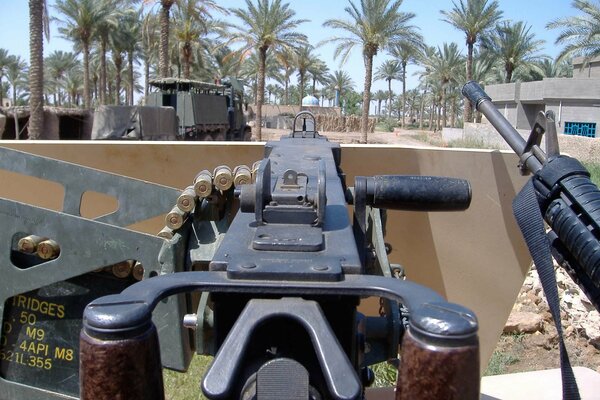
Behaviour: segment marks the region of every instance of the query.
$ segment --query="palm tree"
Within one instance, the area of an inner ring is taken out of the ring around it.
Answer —
[[[443,126],[447,126],[447,98],[449,90],[449,84],[456,82],[456,79],[459,74],[460,67],[464,64],[464,59],[461,54],[456,43],[444,43],[442,48],[438,48],[436,53],[431,57],[426,60],[426,68],[431,79],[440,83],[439,91],[440,101],[438,105],[442,107],[443,115]]]
[[[416,32],[415,32],[410,35],[410,40],[404,40],[395,44],[390,53],[394,57],[400,61],[401,70],[402,92],[402,128],[406,125],[405,117],[406,97],[406,70],[409,63],[416,63],[421,57],[422,51],[424,47],[424,40],[422,36]]]
[[[306,45],[298,49],[294,54],[294,60],[295,66],[298,72],[298,84],[300,92],[299,93],[299,105],[302,106],[302,101],[305,95],[304,90],[306,82],[306,75],[309,71],[314,66],[317,61],[316,55],[313,52],[314,47],[311,45]]]
[[[497,0],[466,0],[467,4],[460,0],[459,4],[453,3],[454,8],[450,11],[441,10],[441,12],[444,17],[444,21],[449,23],[457,29],[464,32],[466,36],[466,42],[468,49],[468,53],[466,63],[466,71],[467,81],[472,80],[473,62],[473,53],[474,45],[477,41],[479,36],[493,27],[501,18],[503,13],[499,8],[499,4]],[[469,101],[465,98],[464,117],[464,122],[470,122],[472,118],[472,106]]]
[[[518,69],[540,69],[535,63],[546,57],[538,54],[542,47],[545,41],[535,39],[535,34],[529,31],[532,28],[522,21],[514,23],[506,21],[497,25],[491,37],[485,39],[483,45],[503,63],[505,72],[505,83],[510,83],[513,77],[513,73]]]
[[[29,25],[30,37],[30,62],[29,77],[30,95],[29,99],[30,115],[28,131],[30,139],[38,139],[41,135],[43,128],[44,85],[43,60],[43,40],[44,34],[49,38],[49,31],[48,14],[45,0],[29,0],[29,11],[30,21]],[[2,90],[0,90],[0,100],[2,97]]]
[[[562,29],[559,36],[556,40],[555,44],[560,45],[566,45],[559,55],[559,60],[562,61],[569,57],[578,56],[584,56],[587,60],[600,55],[600,42],[599,38],[600,26],[600,4],[587,0],[573,0],[572,6],[583,13],[583,15],[559,18],[548,23],[546,27],[549,29]]]
[[[158,54],[160,37],[160,31],[156,27],[158,24],[158,20],[156,15],[151,13],[147,13],[142,20],[141,31],[141,52],[144,65],[144,98],[147,98],[149,91],[149,85],[151,65],[158,58]]]
[[[259,66],[260,62],[258,53],[252,52],[249,57],[241,59],[238,52],[232,52],[228,58],[239,61],[241,66],[240,67],[239,76],[251,87],[252,97],[255,104],[258,104],[258,96]],[[265,77],[273,77],[277,76],[279,68],[275,57],[268,57],[266,61],[265,70]]]
[[[360,7],[350,0],[350,4],[344,11],[350,16],[350,20],[333,19],[325,21],[324,26],[345,31],[349,35],[334,37],[328,40],[339,43],[334,52],[335,57],[342,56],[342,62],[346,61],[352,49],[361,45],[365,67],[365,75],[363,96],[363,108],[361,126],[363,143],[367,142],[368,119],[373,67],[373,58],[377,55],[379,50],[390,48],[390,44],[396,41],[409,38],[410,33],[415,29],[407,24],[415,14],[399,12],[402,0],[361,0]]]
[[[4,92],[2,83],[2,79],[6,73],[6,70],[11,60],[11,56],[7,50],[5,49],[0,48],[0,104],[4,97]]]
[[[212,0],[179,0],[179,5],[174,15],[175,25],[175,36],[180,44],[184,78],[189,79],[191,75],[191,67],[194,49],[194,45],[199,44],[200,37],[208,33],[210,24],[212,19],[209,13],[209,9],[225,12],[225,10],[221,8]]]
[[[293,51],[288,51],[286,48],[281,51],[276,53],[275,56],[282,69],[283,74],[284,96],[285,105],[289,105],[289,90],[290,76],[294,73],[296,69],[294,53]]]
[[[236,78],[240,76],[241,65],[238,58],[230,56],[233,51],[227,47],[222,47],[217,43],[210,43],[209,48],[206,54],[207,60],[206,58],[205,74],[208,78],[208,80],[220,81],[226,77],[234,77]]]
[[[142,13],[140,9],[136,12],[131,12],[123,15],[120,23],[123,36],[124,46],[124,50],[127,55],[127,70],[126,81],[129,83],[127,87],[128,89],[127,94],[128,104],[133,106],[134,94],[136,87],[136,76],[134,72],[134,65],[138,63],[137,58],[141,51],[140,41],[142,26]]]
[[[572,64],[565,60],[562,61],[558,59],[554,60],[548,59],[544,59],[536,63],[541,71],[542,71],[541,78],[572,77],[573,73],[573,69]]]
[[[27,65],[25,61],[19,56],[12,56],[6,72],[7,79],[10,84],[12,88],[12,103],[14,107],[17,103],[17,91],[19,90],[19,86],[25,81],[25,77],[27,73]]]
[[[340,102],[344,95],[348,92],[354,90],[354,83],[352,79],[349,74],[345,71],[341,70],[336,70],[333,74],[329,74],[327,78],[328,86],[335,94],[337,91],[337,104],[335,104],[336,107],[340,107]]]
[[[392,88],[391,86],[392,80],[402,80],[402,72],[400,64],[394,60],[387,60],[376,70],[374,78],[377,80],[383,80],[387,81],[388,85],[388,91],[389,95],[388,102],[388,118],[392,117],[391,116],[392,104]]]
[[[392,95],[392,93],[381,90],[376,91],[372,96],[375,101],[377,101],[377,116],[381,116],[382,112],[381,111],[381,103],[389,99]],[[391,101],[389,105],[391,109]]]
[[[95,31],[95,39],[98,39],[100,46],[100,79],[99,98],[100,104],[106,104],[107,71],[106,58],[108,47],[113,35],[118,34],[121,28],[119,23],[122,12],[123,0],[100,0],[99,2],[101,7],[106,9],[108,11],[101,20],[97,21]]]
[[[280,49],[297,47],[307,42],[305,35],[299,33],[294,30],[306,20],[302,19],[295,19],[295,13],[288,4],[282,4],[281,0],[256,0],[256,4],[249,0],[245,0],[246,9],[236,8],[231,10],[232,14],[242,21],[243,25],[231,25],[232,30],[229,34],[229,40],[224,44],[238,43],[242,45],[239,54],[245,57],[254,50],[258,53],[258,72],[256,116],[257,139],[262,140],[261,128],[262,120],[262,106],[264,99],[266,64],[267,56],[270,49],[276,52]]]
[[[49,76],[56,85],[56,91],[54,94],[54,104],[60,106],[61,100],[61,96],[60,89],[66,74],[69,70],[79,65],[79,61],[74,53],[59,51],[54,51],[45,59],[45,63]]]
[[[160,13],[160,36],[159,59],[159,71],[160,77],[165,78],[170,75],[169,58],[169,51],[170,9],[178,0],[157,0],[160,4],[161,8]]]
[[[316,84],[318,83],[322,85],[326,83],[327,74],[329,73],[329,69],[327,66],[327,64],[317,57],[312,64],[308,69],[308,73],[311,75],[313,83],[312,84],[312,95],[317,97]]]
[[[70,69],[65,77],[65,89],[68,95],[68,102],[71,107],[79,106],[79,100],[84,84],[81,78],[82,74],[82,70],[79,68]]]
[[[85,108],[90,108],[91,104],[90,89],[90,73],[89,69],[90,55],[90,50],[93,38],[95,37],[98,24],[106,18],[113,10],[104,2],[99,2],[96,0],[56,0],[55,7],[62,15],[63,19],[57,19],[62,26],[58,29],[62,36],[75,42],[76,46],[80,46],[83,53],[83,84],[84,88],[83,99]]]

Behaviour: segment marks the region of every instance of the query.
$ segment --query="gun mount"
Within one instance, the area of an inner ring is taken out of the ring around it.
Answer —
[[[81,311],[86,303],[107,293],[114,297],[96,300],[86,313],[84,336],[92,355],[103,354],[97,340],[111,347],[122,332],[137,346],[149,346],[148,358],[140,359],[141,351],[125,347],[104,354],[121,354],[121,360],[145,365],[150,376],[156,373],[158,356],[164,366],[185,371],[192,353],[216,354],[214,366],[204,380],[204,392],[212,397],[228,396],[262,386],[267,376],[279,376],[272,371],[293,371],[299,377],[308,377],[308,387],[301,378],[293,386],[326,398],[351,398],[362,393],[372,377],[367,371],[370,364],[396,357],[399,341],[419,365],[403,362],[401,380],[415,385],[401,385],[407,399],[418,389],[435,387],[430,373],[422,380],[423,354],[432,369],[464,357],[466,371],[457,375],[469,381],[469,385],[457,385],[475,394],[478,371],[475,322],[470,312],[448,303],[428,288],[396,278],[401,268],[389,262],[384,238],[386,215],[382,208],[443,209],[440,205],[448,201],[451,209],[465,209],[471,196],[464,180],[381,176],[358,178],[348,190],[340,165],[342,149],[311,131],[299,130],[287,138],[266,145],[264,158],[253,167],[227,169],[219,167],[188,177],[193,208],[175,212],[159,238],[123,229],[139,220],[170,211],[175,203],[189,208],[190,191],[177,190],[34,156],[24,164],[25,154],[6,150],[0,158],[3,169],[24,171],[38,164],[33,174],[65,184],[63,214],[9,201],[1,203],[3,225],[12,227],[0,238],[12,246],[2,264],[9,267],[8,281],[17,283],[2,291],[3,321],[18,320],[23,310],[38,317],[35,325],[13,323],[12,332],[4,332],[4,352],[16,350],[25,341],[47,346],[52,357],[44,357],[45,347],[38,356],[26,349],[22,357],[51,358],[52,366],[48,371],[3,361],[1,389],[14,398],[52,398],[77,397],[79,392],[76,364]],[[91,190],[111,193],[119,199],[119,210],[109,216],[81,218],[81,194]],[[64,319],[48,316],[42,341],[26,336],[40,326],[40,313],[32,310],[33,299],[59,305],[69,312],[74,328],[66,335],[55,329]],[[58,243],[60,252],[57,258],[41,262],[33,255],[24,255],[18,242],[35,235]],[[382,297],[381,315],[364,315],[356,307],[366,296]],[[111,383],[120,375],[122,389],[138,387],[134,375],[111,374]],[[100,276],[123,285],[119,288],[107,288],[105,293],[96,293]],[[227,186],[227,182],[246,175],[253,172],[254,184]],[[54,357],[57,347],[74,350],[71,363]],[[63,297],[67,286],[74,292],[90,293],[90,299]],[[135,206],[139,195],[150,204],[161,198],[155,209]],[[161,348],[159,357],[148,319],[151,314]],[[97,359],[83,375],[100,376],[92,365],[103,365]],[[307,232],[310,244],[298,243],[298,232]],[[411,191],[390,190],[413,182]],[[428,353],[425,349],[449,347],[453,350]],[[348,217],[347,205],[354,205],[354,221]],[[48,277],[56,278],[53,293],[48,287]],[[26,258],[37,260],[31,267],[19,260]],[[71,392],[65,391],[64,378],[70,378]],[[454,194],[438,190],[442,181]],[[147,341],[139,341],[141,331],[148,332]],[[111,319],[121,326],[117,327],[104,324]],[[105,390],[93,380],[91,386]],[[143,280],[136,283],[143,267]]]

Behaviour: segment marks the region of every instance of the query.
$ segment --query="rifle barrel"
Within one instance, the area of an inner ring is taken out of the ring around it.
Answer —
[[[510,123],[497,109],[491,101],[491,99],[485,92],[478,83],[474,81],[470,81],[463,86],[462,94],[470,100],[475,106],[478,111],[482,113],[500,134],[515,153],[521,158],[525,152],[526,146],[526,142]],[[534,157],[528,157],[524,162],[530,172],[535,173],[542,168],[542,162]]]

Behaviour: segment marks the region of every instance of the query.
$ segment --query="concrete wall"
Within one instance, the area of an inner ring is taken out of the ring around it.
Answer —
[[[300,105],[277,105],[265,104],[262,108],[263,117],[274,117],[282,114],[294,116],[300,111]],[[321,114],[330,115],[341,116],[341,108],[337,107],[321,107],[303,106],[302,109],[305,110],[310,111],[315,114]],[[256,111],[256,106],[251,104],[252,109]]]
[[[454,140],[466,140],[474,142],[483,142],[486,148],[492,148],[502,150],[511,150],[504,140],[493,126],[488,123],[474,124],[476,123],[467,123],[464,130],[452,128],[444,128],[442,132],[442,139],[446,142],[450,142]],[[566,154],[576,158],[583,162],[587,162],[600,163],[600,138],[590,138],[559,134],[558,137],[561,154]],[[530,130],[519,129],[517,131],[525,141],[529,136]],[[545,141],[543,138],[542,143],[542,149],[545,149]]]
[[[501,104],[507,102],[531,102],[535,103],[545,101],[549,99],[593,100],[598,101],[600,98],[600,80],[593,79],[557,78],[546,78],[542,81],[492,85],[486,86],[485,90],[492,99],[495,104]]]
[[[573,78],[600,78],[600,57],[597,57],[591,60],[587,64],[584,64],[584,59],[582,56],[577,58],[573,59]]]
[[[596,123],[597,132],[600,132],[600,107],[594,105],[595,103],[576,101],[562,101],[562,108],[560,107],[561,101],[551,101],[546,106],[546,111],[550,110],[554,112],[557,120],[557,129],[559,133],[564,133],[564,128],[565,122],[587,122]],[[598,99],[598,103],[600,103],[600,99]]]
[[[499,102],[499,103],[508,102],[516,102],[520,99],[518,98],[519,92],[520,83],[508,83],[508,84],[486,85],[485,88],[486,93],[493,99],[494,103]]]

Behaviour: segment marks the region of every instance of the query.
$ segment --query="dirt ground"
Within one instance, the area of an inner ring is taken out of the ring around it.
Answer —
[[[441,141],[441,136],[432,132],[413,130],[402,130],[397,132],[381,132],[377,131],[373,133],[368,134],[368,144],[386,144],[410,146],[431,147],[435,147],[423,141],[417,139],[417,137],[430,137],[436,141]],[[355,144],[360,143],[361,134],[358,132],[319,132],[332,141],[344,144]],[[262,128],[262,140],[277,140],[283,135],[289,134],[289,131],[278,129],[272,129]],[[253,134],[253,140],[257,140],[255,131]]]
[[[489,365],[487,374],[491,375],[556,368],[560,367],[558,344],[556,332],[552,320],[545,321],[543,333],[511,335],[502,335]],[[375,132],[368,135],[369,143],[427,147],[444,147],[440,134],[427,131],[407,130],[397,130],[397,132]],[[600,373],[600,350],[589,344],[587,340],[581,333],[573,331],[566,337],[566,344],[572,365],[587,367]],[[355,132],[342,133],[330,132],[320,132],[332,141],[346,144],[359,143],[361,133]],[[263,140],[275,140],[290,132],[276,129],[262,129]],[[569,327],[563,326],[564,331]]]

